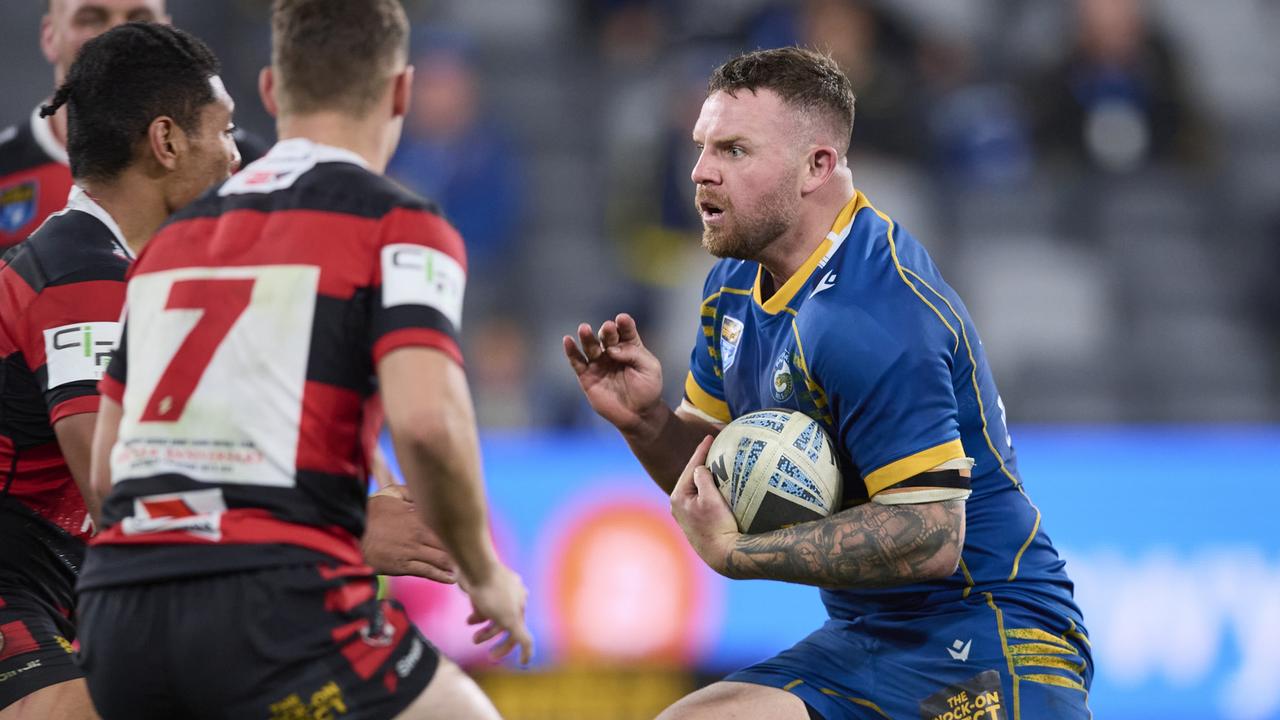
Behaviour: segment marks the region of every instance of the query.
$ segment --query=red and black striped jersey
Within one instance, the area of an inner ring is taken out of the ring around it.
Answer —
[[[40,117],[38,108],[32,112],[29,122],[0,130],[0,252],[21,242],[49,216],[64,207],[73,183],[66,149],[54,136],[50,128],[50,119]],[[248,164],[262,156],[267,147],[259,138],[236,127],[234,136],[243,164]]]
[[[0,492],[0,530],[6,548],[0,555],[0,575],[17,575],[47,586],[40,578],[78,570],[89,529],[85,504],[64,460],[52,424],[69,415],[98,411],[97,384],[119,335],[119,318],[125,295],[125,276],[132,257],[113,219],[78,187],[71,192],[66,209],[53,215],[25,242],[9,250],[0,261],[0,465],[3,475]],[[30,550],[22,553],[13,547],[17,541]]]
[[[104,529],[93,540],[80,584],[82,588],[321,559],[361,564],[359,540],[364,528],[366,477],[360,433],[365,401],[373,395],[376,362],[393,349],[406,346],[433,347],[461,363],[457,341],[466,271],[462,239],[429,203],[368,169],[355,153],[294,138],[276,145],[267,155],[171,218],[146,247],[131,272],[123,337],[100,387],[124,406],[119,436],[111,458],[113,488],[104,505]]]
[[[65,206],[72,183],[66,151],[53,135],[47,118],[40,118],[38,108],[33,111],[29,121],[0,131],[0,252],[25,240],[49,216]]]

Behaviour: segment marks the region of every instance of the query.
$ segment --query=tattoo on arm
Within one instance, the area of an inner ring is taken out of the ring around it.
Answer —
[[[742,579],[771,579],[827,587],[890,587],[935,577],[942,567],[947,575],[954,571],[954,561],[963,545],[965,525],[964,500],[951,500],[921,504],[885,505],[869,502],[822,519],[766,533],[742,536],[727,558],[726,576]]]

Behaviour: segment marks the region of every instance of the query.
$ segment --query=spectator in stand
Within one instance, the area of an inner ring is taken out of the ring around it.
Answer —
[[[514,264],[508,254],[514,247],[520,230],[524,188],[520,159],[513,139],[501,124],[484,113],[480,98],[481,93],[466,41],[455,37],[430,37],[414,59],[415,75],[412,105],[399,148],[389,164],[388,173],[416,192],[438,202],[444,214],[466,240],[470,274],[485,281],[473,284],[471,290],[509,288]],[[468,297],[478,316],[486,315],[505,298]]]
[[[1170,164],[1192,167],[1203,164],[1207,156],[1206,138],[1170,43],[1159,29],[1151,23],[1142,0],[1076,0],[1076,35],[1064,59],[1028,82],[1037,145],[1050,161],[1076,164],[1113,173],[1130,173],[1153,165]]]

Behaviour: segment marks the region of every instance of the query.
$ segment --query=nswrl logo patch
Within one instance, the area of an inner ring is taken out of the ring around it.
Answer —
[[[1008,716],[1004,706],[999,672],[993,670],[987,670],[963,682],[950,685],[920,702],[921,720],[1007,720]]]
[[[744,326],[742,322],[726,314],[721,322],[720,347],[720,354],[722,371],[727,371],[734,363],[738,350]]]
[[[36,214],[38,191],[38,183],[33,180],[8,187],[0,188],[0,230],[11,233],[15,232],[30,222]]]

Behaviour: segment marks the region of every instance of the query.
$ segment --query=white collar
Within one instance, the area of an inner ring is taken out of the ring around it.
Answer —
[[[31,115],[31,126],[34,139],[43,151],[53,160],[63,165],[69,165],[69,160],[66,149],[54,136],[50,125],[52,118],[45,118],[40,116],[40,106],[36,106]]]
[[[301,160],[306,159],[315,163],[332,162],[345,162],[354,164],[365,169],[369,169],[369,164],[365,159],[355,152],[345,149],[318,143],[304,137],[296,137],[277,142],[264,157],[283,160]]]
[[[125,239],[120,228],[112,216],[78,185],[73,185],[68,196],[66,210],[74,210],[86,213],[94,217],[104,224],[112,233],[119,248],[131,262],[135,256]]]

